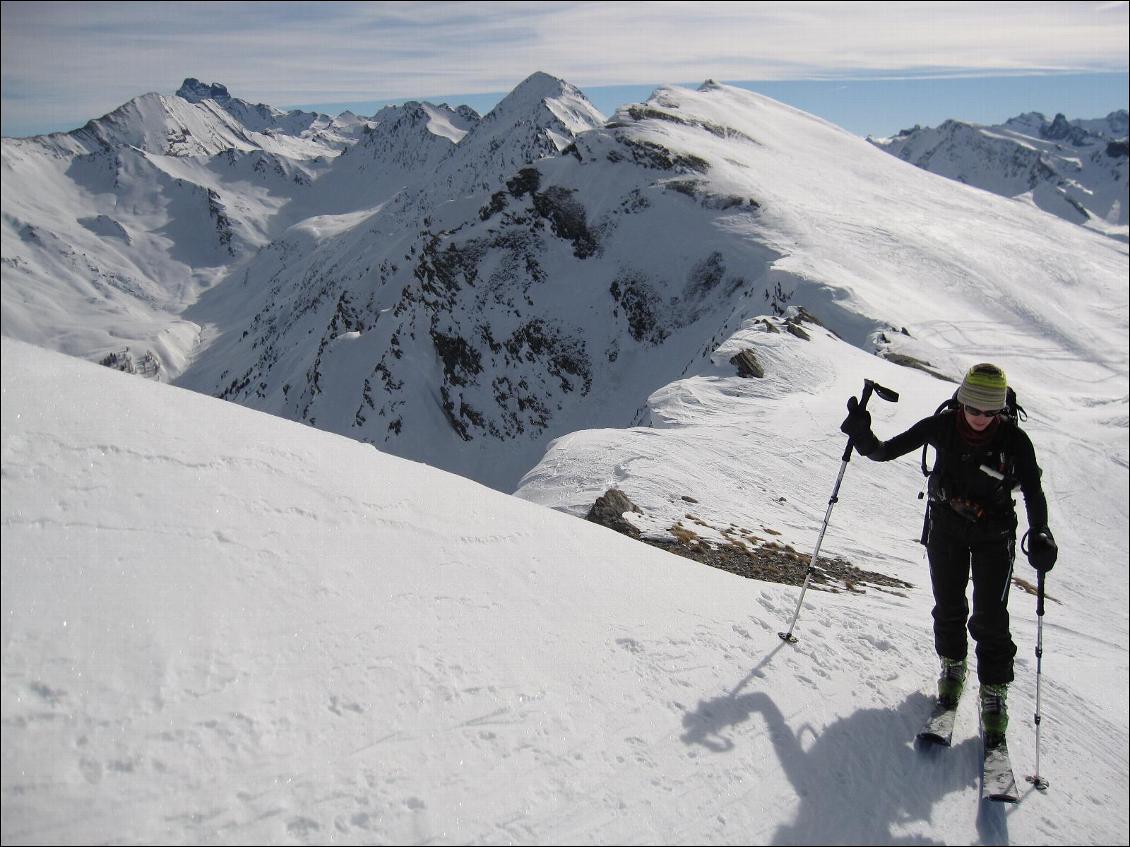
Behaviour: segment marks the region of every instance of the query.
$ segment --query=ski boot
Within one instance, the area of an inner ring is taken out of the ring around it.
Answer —
[[[980,688],[980,716],[985,746],[990,747],[998,746],[1005,741],[1008,719],[1006,702],[1007,690],[1007,684],[982,684]]]
[[[941,705],[948,709],[956,708],[963,691],[966,675],[966,661],[941,657],[942,668],[938,681],[938,700]]]

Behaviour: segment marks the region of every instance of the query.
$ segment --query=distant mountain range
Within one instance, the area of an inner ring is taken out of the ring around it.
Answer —
[[[1128,230],[1128,111],[1118,110],[1101,119],[1068,121],[1062,113],[1050,120],[1036,111],[1012,118],[1001,125],[985,126],[951,120],[935,128],[915,127],[889,139],[871,139],[880,148],[923,169],[1007,197],[1019,198],[1068,221],[1072,221],[1126,242]]]
[[[483,117],[469,108],[410,102],[367,117],[279,110],[231,97],[225,86],[188,79],[173,98],[149,93],[72,133],[3,141],[3,334],[181,385],[359,439],[511,491],[553,438],[582,429],[654,423],[648,396],[705,363],[749,320],[763,314],[819,319],[851,344],[941,375],[956,373],[965,356],[952,322],[981,302],[995,324],[1032,340],[1053,336],[1077,353],[1095,342],[1056,325],[1057,282],[1074,279],[1084,264],[1097,291],[1125,281],[1126,245],[1094,234],[1100,207],[1072,227],[1036,209],[1045,193],[1076,197],[1075,188],[1037,181],[1031,202],[1008,201],[911,169],[855,136],[757,94],[708,82],[697,90],[668,87],[606,119],[568,82],[537,72]],[[991,186],[1026,185],[1045,170],[1061,174],[1072,150],[1093,196],[1120,196],[1104,214],[1125,226],[1126,142],[1099,141],[1093,122],[1049,126],[1039,149],[1015,140],[1039,122],[1027,115],[1000,145],[985,128],[917,130],[880,145],[911,161],[929,132],[950,140],[930,161],[961,161]],[[1029,300],[1032,289],[1051,299],[1037,308]]]

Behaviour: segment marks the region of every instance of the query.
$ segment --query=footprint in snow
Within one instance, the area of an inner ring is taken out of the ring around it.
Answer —
[[[644,651],[642,645],[634,639],[628,638],[621,638],[616,641],[617,644],[630,652],[634,654],[642,654]]]
[[[311,837],[321,829],[320,825],[314,820],[304,817],[299,817],[290,820],[287,824],[287,832],[300,838],[307,837]]]

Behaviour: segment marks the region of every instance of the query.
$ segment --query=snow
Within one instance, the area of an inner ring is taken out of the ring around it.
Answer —
[[[428,131],[436,135],[447,139],[457,145],[470,129],[465,120],[459,120],[459,116],[449,110],[437,108],[429,104],[421,104],[429,118],[427,126]]]
[[[1078,466],[1098,424],[1084,420],[1076,449],[1034,436],[1050,476],[1063,557],[1050,579],[1043,668],[1041,771],[1052,787],[1042,795],[1023,782],[1017,808],[980,805],[974,697],[962,702],[953,749],[918,752],[909,741],[926,714],[933,666],[924,564],[909,544],[885,546],[914,527],[913,510],[880,496],[889,475],[906,489],[907,468],[852,463],[827,543],[880,561],[916,583],[906,594],[808,592],[791,647],[775,636],[791,615],[799,589],[747,580],[669,555],[592,525],[347,439],[3,339],[3,829],[5,842],[374,843],[675,843],[1117,843],[1127,834],[1126,502],[1100,493],[1126,490],[1126,466],[1103,458]],[[838,460],[822,383],[851,381],[867,357],[817,332],[815,366],[794,387],[714,378],[698,394],[708,404],[726,390],[743,397],[726,436],[719,428],[683,445],[684,468],[667,471],[680,490],[700,494],[714,453],[694,453],[712,440],[740,447],[750,493],[766,484],[795,504],[762,519],[781,530],[821,514]],[[1034,771],[1034,600],[1016,589],[1012,600],[1019,675],[1011,693],[1013,758],[1018,779]],[[785,412],[784,393],[795,398],[789,438],[767,439],[757,416],[744,425],[741,411]],[[884,431],[916,411],[876,403],[876,427]],[[1093,549],[1072,530],[1076,509],[1089,509]],[[789,336],[778,345],[780,356],[810,354]],[[890,380],[872,356],[867,371]]]
[[[268,144],[243,127],[252,150],[176,156],[128,147],[76,156],[50,140],[4,140],[2,459],[2,819],[4,843],[171,842],[211,843],[1126,843],[1130,645],[1127,245],[1036,209],[911,167],[824,121],[731,87],[666,88],[606,123],[568,83],[535,73],[487,117],[417,103],[338,123],[361,138],[342,156],[308,132]],[[679,526],[711,544],[769,542],[811,552],[841,463],[844,402],[871,378],[902,393],[898,404],[871,401],[876,433],[888,438],[934,410],[955,385],[894,361],[909,355],[951,381],[978,360],[1002,364],[1027,411],[1062,556],[1047,585],[1040,772],[1052,782],[1046,795],[1022,782],[1035,768],[1035,601],[1017,581],[1010,598],[1018,652],[1010,740],[1023,798],[1016,808],[981,805],[975,690],[962,703],[952,750],[917,751],[910,742],[926,714],[935,673],[917,458],[849,464],[821,552],[911,584],[911,589],[808,590],[791,647],[781,641],[800,588],[748,580],[666,553],[577,519],[611,486],[620,487],[643,511],[628,518],[653,540]],[[561,330],[536,341],[591,351],[591,392],[570,396],[527,346],[505,363],[483,350],[484,376],[457,396],[489,413],[494,377],[526,382],[551,423],[507,439],[456,439],[438,394],[446,376],[429,330],[505,339],[537,319]],[[306,119],[232,100],[233,109],[149,95],[123,107],[121,130],[157,139],[178,120],[201,142],[249,110],[281,125]],[[514,190],[496,216],[479,212],[519,169],[534,167],[541,183],[577,199],[600,250],[584,258]],[[244,403],[296,418],[304,402],[317,429],[40,350],[44,346],[89,359],[126,348],[138,370],[147,351],[162,364],[158,377],[212,393],[248,373]],[[478,283],[449,291],[450,302],[409,307],[431,238],[438,249],[472,247]],[[355,426],[369,385],[406,426],[386,447],[425,466],[363,445],[388,419]],[[657,320],[638,334],[609,288],[637,284]],[[647,143],[707,165],[690,173],[631,159]],[[751,349],[766,377],[741,379],[730,358]],[[377,364],[405,391],[381,395]],[[460,470],[512,496],[435,468]]]
[[[317,215],[305,218],[292,226],[287,230],[288,234],[304,234],[315,241],[335,236],[352,229],[363,223],[379,211],[380,207],[369,209],[335,215]]]

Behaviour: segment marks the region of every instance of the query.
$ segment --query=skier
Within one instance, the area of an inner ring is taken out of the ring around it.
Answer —
[[[881,441],[872,433],[870,413],[851,397],[841,431],[853,438],[858,453],[876,461],[889,461],[930,444],[937,452],[937,461],[929,481],[929,501],[923,541],[927,547],[935,606],[933,610],[935,647],[942,667],[938,685],[939,702],[955,709],[965,684],[967,648],[966,625],[976,644],[981,720],[987,748],[1004,743],[1007,724],[1006,688],[1013,679],[1013,659],[1017,650],[1010,633],[1007,604],[1015,553],[1017,520],[1012,492],[1018,484],[1024,496],[1030,530],[1027,559],[1042,574],[1052,569],[1059,551],[1048,525],[1047,504],[1031,439],[1008,417],[1006,376],[1000,368],[986,363],[969,368],[956,395],[957,405],[921,421],[888,441]],[[972,572],[973,610],[970,617],[966,591]]]

